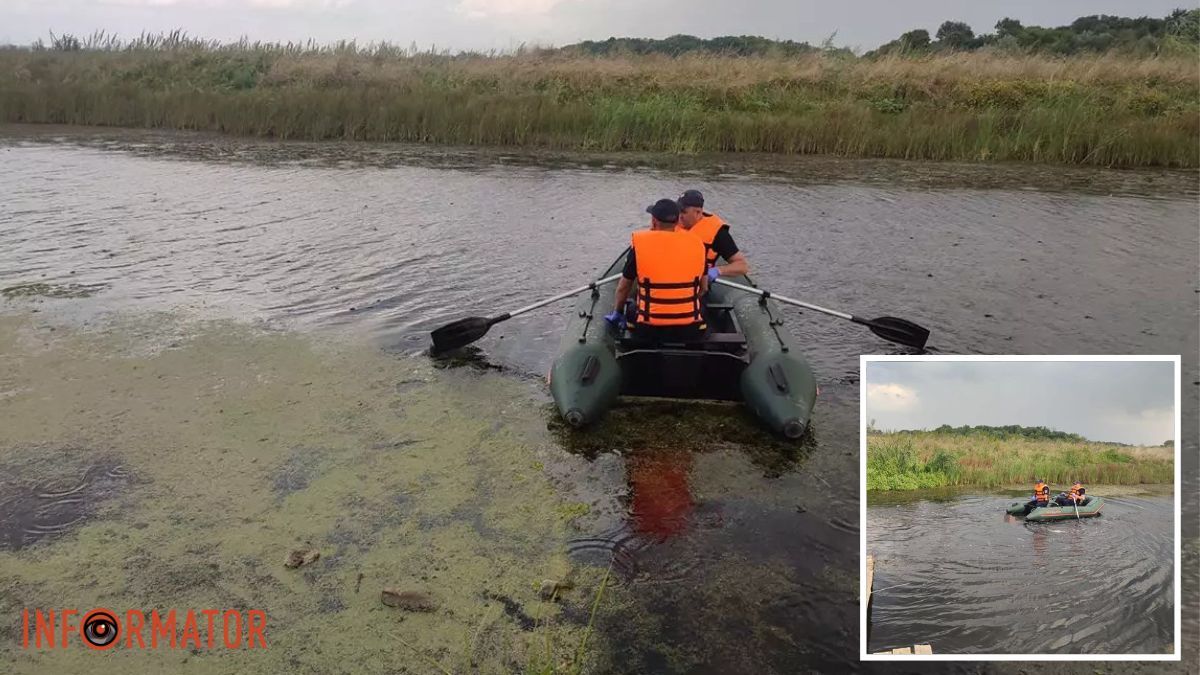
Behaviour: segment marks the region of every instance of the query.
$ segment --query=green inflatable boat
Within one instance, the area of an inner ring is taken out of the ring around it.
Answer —
[[[614,290],[609,284],[581,297],[566,328],[559,351],[550,371],[550,391],[564,420],[573,427],[583,427],[602,418],[619,396],[634,396],[743,402],[767,427],[786,438],[797,439],[806,431],[817,394],[816,378],[794,339],[785,328],[779,304],[748,292],[714,284],[708,293],[709,333],[699,341],[692,343],[648,343],[635,339],[627,331],[619,335],[603,318],[612,310]],[[602,276],[619,275],[626,261],[623,253]],[[749,280],[741,276],[732,280],[752,286]]]
[[[1074,506],[1052,506],[1035,508],[1024,519],[1029,522],[1041,522],[1099,516],[1104,505],[1104,500],[1100,497],[1087,497],[1085,501],[1078,506],[1078,514]],[[1011,504],[1007,510],[1008,514],[1020,517],[1024,510],[1025,501]]]

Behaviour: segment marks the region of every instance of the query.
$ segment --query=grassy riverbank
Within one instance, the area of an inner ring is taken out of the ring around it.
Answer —
[[[421,54],[384,45],[363,49],[350,44],[330,48],[250,44],[220,45],[181,38],[77,49],[0,49],[0,121],[207,130],[284,139],[390,141],[533,147],[590,151],[635,150],[659,152],[744,151],[951,160],[1009,160],[1118,166],[1200,167],[1200,71],[1193,56],[1142,58],[1108,55],[1062,57],[974,52],[869,59],[819,53],[795,56],[621,55],[595,57],[569,52],[524,52],[501,56]]]
[[[1053,486],[1064,486],[1074,478],[1090,484],[1128,485],[1173,482],[1174,452],[1170,447],[1136,447],[1097,443],[1087,441],[967,436],[929,432],[869,433],[867,452],[867,490],[910,490],[967,485],[997,487],[1029,483],[1036,477],[1043,477]]]

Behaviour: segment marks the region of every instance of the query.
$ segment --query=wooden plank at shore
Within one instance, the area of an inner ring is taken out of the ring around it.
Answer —
[[[870,601],[873,585],[874,560],[873,556],[867,556],[867,571],[868,605]]]
[[[906,647],[902,648],[896,648],[891,650],[874,653],[877,655],[933,655],[932,646],[926,643],[925,645],[915,645],[911,648]]]

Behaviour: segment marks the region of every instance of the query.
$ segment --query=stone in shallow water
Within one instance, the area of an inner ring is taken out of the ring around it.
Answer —
[[[551,600],[556,598],[559,590],[559,585],[557,581],[553,580],[543,580],[539,590],[539,596],[544,600]]]
[[[304,548],[291,551],[283,564],[288,568],[296,568],[316,561],[320,556],[319,550],[308,548]]]
[[[434,612],[438,606],[437,601],[429,594],[417,591],[401,591],[391,587],[382,589],[381,598],[382,603],[391,607],[395,607],[412,612]]]
[[[574,583],[571,577],[573,575],[568,575],[568,579],[560,580],[547,579],[542,581],[539,590],[539,595],[542,600],[553,600],[560,599],[564,593],[574,588]]]

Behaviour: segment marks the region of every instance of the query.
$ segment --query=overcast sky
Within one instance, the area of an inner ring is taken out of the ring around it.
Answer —
[[[1102,14],[1166,16],[1176,6],[1195,6],[1195,0],[1011,0],[1004,2],[964,2],[960,0],[845,0],[838,2],[810,0],[0,0],[0,44],[27,44],[51,31],[87,34],[100,29],[128,38],[144,31],[159,32],[179,28],[195,36],[231,40],[244,35],[253,40],[281,41],[314,39],[323,42],[352,39],[465,49],[508,49],[523,43],[557,45],[612,36],[663,37],[679,33],[708,36],[748,34],[818,43],[836,31],[835,45],[871,49],[914,27],[933,31],[944,19],[964,20],[978,32],[990,32],[998,19],[1008,16],[1028,24],[1063,25],[1082,15]]]
[[[943,425],[1041,426],[1081,435],[1092,440],[1156,446],[1174,437],[1174,364],[1167,362],[874,362],[867,365],[867,417],[880,430],[928,429]]]

